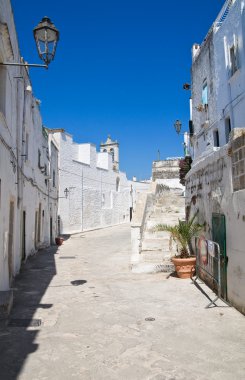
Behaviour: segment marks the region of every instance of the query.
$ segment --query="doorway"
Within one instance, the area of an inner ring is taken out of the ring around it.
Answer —
[[[23,211],[22,224],[22,260],[23,262],[26,258],[26,213],[27,212]]]
[[[53,230],[52,221],[52,217],[50,217],[50,245],[52,245],[53,241]]]
[[[41,241],[41,203],[39,203],[38,218],[38,243],[42,242]]]
[[[37,249],[38,245],[38,211],[36,211],[35,214],[35,249]]]
[[[130,222],[131,222],[133,215],[133,207],[130,207]]]
[[[225,215],[221,214],[212,214],[212,238],[214,242],[218,243],[220,248],[221,262],[221,294],[223,299],[227,301],[227,266],[228,260],[226,250],[226,226]]]
[[[8,259],[9,277],[9,284],[11,287],[11,284],[13,276],[13,245],[14,227],[14,202],[12,201],[10,202],[9,215],[9,226],[8,245]]]

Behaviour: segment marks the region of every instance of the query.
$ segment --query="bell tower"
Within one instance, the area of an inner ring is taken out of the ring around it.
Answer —
[[[108,137],[105,143],[102,142],[100,145],[100,151],[109,153],[112,155],[113,169],[113,170],[118,172],[119,170],[119,144],[116,140],[114,141],[112,140],[110,135],[108,135]]]

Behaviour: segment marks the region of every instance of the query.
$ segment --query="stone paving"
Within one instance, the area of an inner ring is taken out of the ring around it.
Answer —
[[[57,249],[53,247],[28,260],[14,284],[14,306],[8,326],[0,328],[0,380],[61,380],[65,379],[98,380],[200,380],[245,380],[245,317],[232,308],[228,307],[220,301],[219,306],[205,309],[208,301],[204,294],[193,285],[190,280],[180,280],[162,273],[153,275],[141,274],[132,274],[129,267],[130,255],[130,227],[125,225],[106,229],[74,235],[65,241],[63,245]],[[33,327],[16,327],[22,322],[30,318],[42,320],[41,326]],[[146,321],[148,317],[156,320]],[[210,289],[204,288],[211,295]]]

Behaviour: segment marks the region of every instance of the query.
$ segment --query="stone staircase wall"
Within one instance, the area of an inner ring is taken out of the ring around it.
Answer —
[[[167,232],[161,231],[154,231],[153,228],[158,224],[168,224],[173,225],[177,224],[179,219],[183,220],[185,217],[185,200],[183,196],[183,191],[179,189],[171,189],[166,186],[160,185],[155,185],[153,191],[145,197],[145,200],[141,204],[136,206],[136,212],[140,207],[143,216],[141,220],[138,220],[138,228],[133,218],[131,227],[132,247],[135,239],[134,233],[136,228],[140,229],[140,233],[138,235],[138,249],[137,254],[131,257],[132,270],[136,273],[170,272],[174,270],[173,264],[171,262],[171,257],[175,255],[176,249],[174,243],[171,250],[169,245],[170,239],[170,234]]]

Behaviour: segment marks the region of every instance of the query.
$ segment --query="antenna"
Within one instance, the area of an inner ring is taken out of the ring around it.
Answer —
[[[160,150],[158,148],[158,161],[160,161]]]

